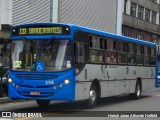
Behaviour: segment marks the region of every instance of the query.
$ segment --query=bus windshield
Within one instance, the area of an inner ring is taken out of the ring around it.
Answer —
[[[50,39],[46,40],[23,40],[13,41],[11,46],[12,58],[12,68],[13,70],[22,71],[36,71],[36,63],[40,62],[44,64],[44,71],[64,71],[70,69],[72,65],[72,51],[73,53],[72,46],[72,42],[68,40],[65,40]]]

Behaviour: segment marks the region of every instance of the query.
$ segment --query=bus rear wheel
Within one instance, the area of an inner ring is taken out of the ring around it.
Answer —
[[[89,99],[87,101],[87,106],[88,108],[92,108],[96,106],[98,96],[96,95],[98,95],[96,86],[93,84],[90,89],[89,94]]]
[[[45,107],[49,106],[50,102],[50,100],[36,100],[37,104],[41,107]]]

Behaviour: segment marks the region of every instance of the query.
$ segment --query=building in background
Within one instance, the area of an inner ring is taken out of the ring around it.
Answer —
[[[3,66],[7,66],[9,65],[9,45],[4,47],[8,48],[8,49],[5,50],[7,51],[3,51],[4,45],[5,42],[9,42],[10,32],[9,33],[12,22],[12,0],[0,0],[0,64],[1,62]]]
[[[159,46],[160,44],[160,0],[124,0],[124,7],[123,16],[122,31],[122,35],[139,39],[146,41],[157,43]],[[160,50],[158,53],[158,70],[160,70]]]
[[[50,13],[51,7],[51,3],[50,1],[52,0],[12,0],[12,7],[13,5],[12,12],[12,25],[25,24],[25,23],[38,22],[49,22],[50,20]]]
[[[160,44],[160,29],[159,24],[160,8],[159,10],[160,4],[160,0],[97,0],[42,0],[13,0],[12,7],[13,5],[12,14],[12,24],[14,25],[33,22],[49,22],[68,23],[88,27],[105,31],[122,35],[140,39],[147,41],[155,42]]]
[[[116,6],[124,5],[117,2],[122,1],[124,0],[121,0],[93,0],[13,0],[12,21],[13,25],[22,24],[22,23],[39,22],[48,22],[69,23],[92,28],[110,32],[115,33],[117,33],[117,28],[119,33],[121,33],[121,27],[122,21],[121,19],[117,20],[117,16],[122,16],[122,12],[116,12],[118,11],[122,11],[122,9],[118,10],[120,8]],[[118,17],[121,18],[123,17]]]
[[[160,26],[159,28],[160,22],[160,0],[124,0],[124,5],[123,18],[122,31],[122,35],[131,37],[141,39],[147,41],[158,43],[160,46]]]
[[[9,33],[9,29],[10,25],[15,25],[34,22],[46,22],[67,23],[74,24],[100,30],[122,35],[140,39],[147,41],[155,42],[160,45],[160,26],[159,28],[160,20],[160,0],[0,0],[0,28],[2,29],[0,32],[0,55],[2,56],[1,48],[2,48],[3,41],[8,39]],[[0,61],[2,61],[2,57],[0,57]]]

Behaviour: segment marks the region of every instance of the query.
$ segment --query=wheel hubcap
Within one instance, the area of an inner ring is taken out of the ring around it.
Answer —
[[[90,99],[92,104],[94,104],[96,100],[96,92],[93,90],[91,90],[90,93]]]
[[[137,96],[140,96],[141,91],[140,90],[140,86],[138,84],[137,89]]]

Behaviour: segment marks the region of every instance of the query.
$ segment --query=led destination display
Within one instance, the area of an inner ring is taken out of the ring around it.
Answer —
[[[41,26],[28,26],[26,27],[21,27],[13,29],[12,32],[13,35],[46,35],[44,34],[49,35],[54,34],[63,35],[63,34],[65,35],[70,33],[69,28],[70,27],[62,26],[45,26],[47,27]]]

